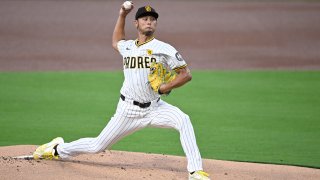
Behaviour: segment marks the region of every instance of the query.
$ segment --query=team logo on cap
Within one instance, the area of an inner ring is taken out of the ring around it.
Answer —
[[[148,12],[151,12],[152,9],[151,6],[147,5],[149,6],[145,6],[145,10]]]

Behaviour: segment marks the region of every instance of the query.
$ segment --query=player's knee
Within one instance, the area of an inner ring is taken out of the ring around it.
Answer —
[[[190,118],[187,114],[183,113],[181,116],[181,118],[179,118],[180,123],[179,121],[180,128],[178,129],[185,127],[185,125],[190,124],[191,123]]]
[[[184,123],[191,123],[189,115],[185,114],[184,115]]]

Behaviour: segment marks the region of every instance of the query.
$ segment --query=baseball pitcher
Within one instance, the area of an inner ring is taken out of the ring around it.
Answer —
[[[193,127],[188,115],[183,112],[178,108],[160,99],[162,94],[168,94],[174,89],[186,84],[192,77],[189,69],[185,61],[175,48],[170,45],[155,38],[154,35],[157,26],[159,14],[150,6],[145,6],[138,9],[135,15],[134,25],[137,30],[137,39],[133,40],[126,40],[125,33],[125,21],[127,16],[133,8],[132,1],[131,4],[121,7],[117,21],[113,32],[112,43],[113,48],[121,54],[123,62],[124,81],[120,92],[120,96],[116,111],[111,119],[103,130],[97,137],[91,138],[84,138],[71,142],[67,143],[60,137],[53,139],[52,141],[37,148],[33,155],[34,159],[51,159],[66,158],[85,153],[98,153],[106,149],[110,149],[112,145],[124,137],[134,132],[146,127],[173,128],[179,131],[181,144],[187,158],[188,162],[187,168],[189,172],[189,179],[194,179],[209,180],[209,175],[203,171],[201,156],[197,145]]]

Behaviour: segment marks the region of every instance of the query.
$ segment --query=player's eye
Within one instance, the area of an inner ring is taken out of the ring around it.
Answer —
[[[156,19],[154,17],[150,17],[150,21],[155,21]]]

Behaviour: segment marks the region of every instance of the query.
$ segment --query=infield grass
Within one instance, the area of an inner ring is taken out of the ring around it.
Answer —
[[[297,165],[320,168],[320,71],[252,71],[248,72],[208,71],[195,71],[191,82],[182,88],[173,91],[171,95],[162,99],[179,107],[190,116],[196,133],[198,145],[204,158]],[[93,137],[98,135],[115,111],[123,78],[122,72],[47,72],[17,73],[0,73],[0,123],[1,127],[0,140],[0,146],[23,144],[42,144],[58,136],[64,137],[66,141],[74,140],[84,137]],[[125,138],[116,144],[112,149],[130,151],[137,151],[178,155],[184,155],[179,140],[179,135],[175,130],[147,128]]]

